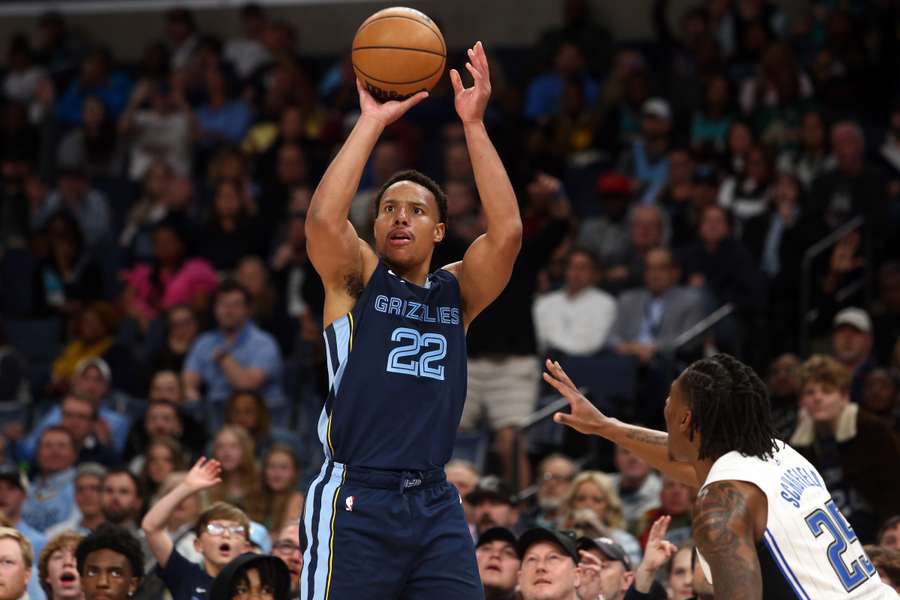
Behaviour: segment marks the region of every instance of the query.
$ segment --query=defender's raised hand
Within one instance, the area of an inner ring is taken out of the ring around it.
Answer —
[[[185,478],[183,483],[191,492],[195,492],[210,488],[221,483],[221,466],[218,460],[201,457],[190,470]]]
[[[385,127],[391,124],[400,118],[411,108],[423,100],[428,97],[428,92],[424,91],[418,93],[402,101],[392,100],[384,102],[380,102],[371,95],[359,79],[357,79],[356,83],[359,95],[360,107],[362,115],[371,117],[379,121]]]
[[[551,385],[564,397],[568,400],[571,410],[569,414],[558,412],[554,414],[554,421],[572,428],[584,434],[596,434],[599,428],[607,422],[609,418],[596,408],[578,389],[558,363],[547,359],[546,364],[546,370],[543,374],[544,380]]]
[[[468,88],[464,87],[459,72],[455,69],[450,69],[450,76],[455,96],[455,108],[460,118],[464,123],[482,121],[491,93],[490,77],[488,61],[482,44],[480,41],[467,51],[469,60],[466,64],[466,68],[473,77],[474,85]]]

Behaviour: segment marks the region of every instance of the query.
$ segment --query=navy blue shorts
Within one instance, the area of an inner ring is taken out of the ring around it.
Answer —
[[[482,600],[484,596],[477,568],[473,544],[456,487],[447,482],[442,469],[421,473],[381,471],[351,467],[327,460],[307,492],[303,521],[307,542],[301,579],[300,600]]]

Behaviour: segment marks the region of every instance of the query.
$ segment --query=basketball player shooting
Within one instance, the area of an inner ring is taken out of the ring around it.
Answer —
[[[704,574],[713,585],[716,599],[759,600],[847,598],[852,599],[897,599],[897,594],[881,580],[846,519],[837,508],[818,471],[794,449],[774,437],[767,388],[751,368],[731,356],[720,354],[693,363],[672,384],[664,411],[667,433],[633,426],[605,416],[581,394],[557,362],[547,361],[544,379],[569,400],[571,412],[554,414],[554,420],[587,435],[598,435],[632,451],[666,475],[700,489],[693,511],[693,533]]]
[[[437,183],[413,170],[395,174],[381,189],[375,201],[374,249],[360,239],[347,217],[365,165],[382,131],[428,95],[424,91],[406,100],[378,103],[358,81],[361,117],[315,190],[307,216],[308,253],[326,288],[324,317],[330,390],[319,421],[319,434],[327,458],[308,491],[303,523],[308,542],[301,579],[302,600],[483,599],[473,547],[458,493],[444,478],[443,467],[450,458],[466,394],[466,329],[475,317],[496,298],[508,282],[521,242],[521,221],[512,185],[482,121],[490,95],[489,65],[481,42],[469,50],[467,68],[475,83],[466,88],[455,69],[450,74],[488,230],[471,244],[461,261],[428,273],[433,250],[445,235],[446,198]]]

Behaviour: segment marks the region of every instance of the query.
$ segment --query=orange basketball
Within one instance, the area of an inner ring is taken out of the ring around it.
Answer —
[[[352,49],[352,62],[356,75],[372,95],[380,100],[403,99],[423,90],[430,90],[442,76],[446,62],[446,47],[443,36],[436,24],[425,14],[412,8],[392,7],[377,12],[364,21],[354,37]]]

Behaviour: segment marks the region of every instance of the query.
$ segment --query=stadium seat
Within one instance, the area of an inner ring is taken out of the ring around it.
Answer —
[[[57,357],[61,349],[60,337],[62,332],[62,323],[60,319],[55,318],[19,320],[6,320],[5,325],[10,345],[19,350],[28,360],[29,379],[32,387],[33,397],[39,398],[45,385],[49,382],[53,360]]]

